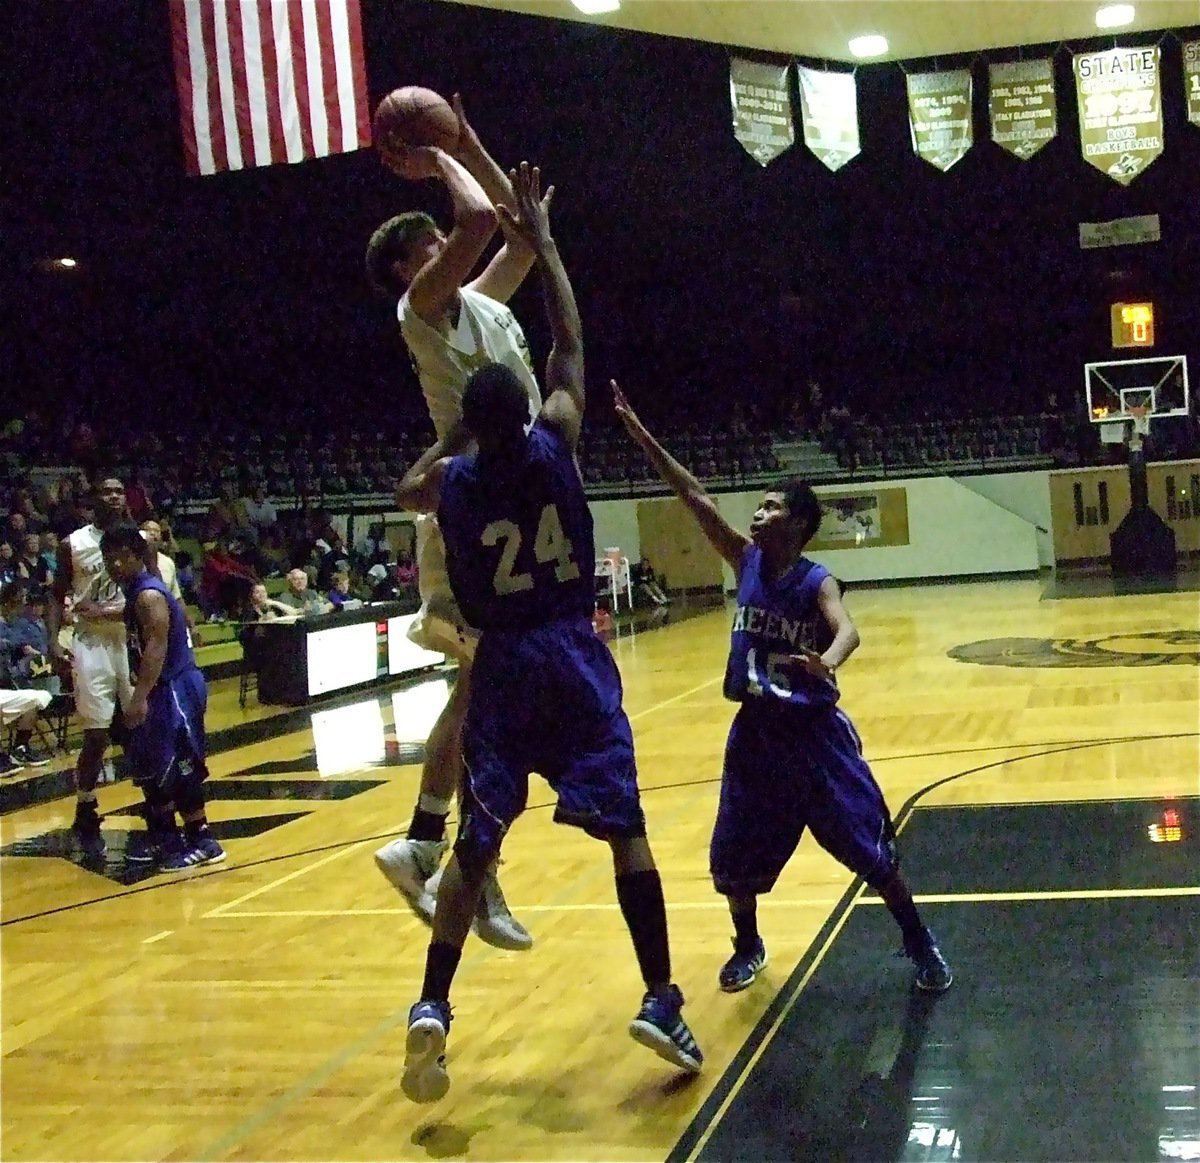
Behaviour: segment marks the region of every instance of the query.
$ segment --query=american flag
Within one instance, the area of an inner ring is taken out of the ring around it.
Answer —
[[[356,149],[371,144],[359,0],[169,0],[173,50],[187,172],[201,174],[303,160]]]

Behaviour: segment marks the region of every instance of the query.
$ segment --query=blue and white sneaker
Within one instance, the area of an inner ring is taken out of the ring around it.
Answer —
[[[401,1080],[401,1087],[405,1095],[414,1102],[424,1104],[433,1103],[444,1097],[449,1088],[449,1077],[446,1069],[445,1048],[452,1013],[448,1002],[423,1000],[414,1004],[410,1012],[404,1068]]]
[[[638,1016],[630,1023],[629,1032],[634,1040],[652,1050],[665,1060],[690,1073],[698,1073],[704,1059],[696,1041],[680,1014],[684,999],[679,987],[671,984],[665,994],[646,993]]]
[[[905,942],[904,954],[917,965],[913,984],[917,989],[927,993],[940,994],[949,989],[954,979],[953,972],[938,947],[934,934],[926,928],[923,941],[916,943]]]
[[[751,985],[768,962],[767,952],[761,937],[756,939],[754,948],[748,952],[739,952],[735,941],[733,954],[719,972],[719,986],[723,992],[738,992],[747,988]]]
[[[226,853],[214,837],[209,834],[194,838],[186,838],[182,847],[165,856],[159,866],[162,871],[182,871],[221,862],[226,858]]]

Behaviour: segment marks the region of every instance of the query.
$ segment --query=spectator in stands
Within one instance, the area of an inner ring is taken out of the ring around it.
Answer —
[[[234,551],[237,545],[234,539],[220,541],[205,554],[199,590],[200,604],[209,621],[221,621],[237,615],[244,605],[250,587],[260,579],[239,558]]]
[[[258,541],[261,546],[268,532],[278,524],[278,513],[274,503],[267,498],[264,484],[256,482],[251,489],[248,497],[241,498],[241,503],[250,526],[255,533]]]
[[[48,585],[54,576],[41,554],[41,539],[37,533],[30,532],[25,534],[16,558],[17,575],[32,585],[40,588]]]
[[[294,621],[298,616],[297,610],[288,604],[269,597],[265,584],[258,582],[251,587],[248,602],[242,617],[243,622],[283,621]]]
[[[39,541],[41,558],[46,565],[50,580],[53,581],[56,569],[58,544],[58,536],[53,530],[48,529],[40,535]]]
[[[329,540],[322,538],[315,542],[315,547],[320,555],[317,561],[316,586],[319,591],[326,592],[332,588],[334,576],[340,572],[349,572],[351,568],[350,558],[345,548],[340,534],[335,530],[328,533]]]
[[[136,523],[140,524],[151,516],[152,504],[152,498],[150,492],[141,477],[139,469],[135,466],[129,470],[126,482],[127,505],[131,519]]]
[[[48,598],[47,590],[42,587],[28,587],[25,591],[23,608],[15,609],[9,622],[13,652],[13,668],[20,685],[49,691],[53,697],[61,692],[61,678],[54,673],[50,660],[49,633],[44,617]]]
[[[76,529],[87,523],[79,497],[76,479],[69,475],[63,475],[51,488],[51,507],[48,515],[50,527],[59,538],[67,536]]]
[[[12,546],[7,540],[0,540],[0,586],[18,579],[16,556]]]
[[[360,539],[354,547],[355,566],[365,572],[372,566],[378,564],[386,565],[390,557],[390,548],[385,535],[385,525],[381,522],[376,522],[369,525],[366,537]]]
[[[226,540],[240,528],[248,523],[244,509],[238,503],[235,486],[232,480],[222,479],[218,487],[218,495],[210,507],[205,519],[204,532],[205,540],[217,542]]]
[[[30,689],[18,674],[19,659],[29,656],[17,641],[13,621],[25,604],[26,586],[18,580],[0,588],[0,740],[11,728],[14,733],[14,745],[11,753],[0,752],[0,775],[14,774],[26,766],[43,766],[49,761],[32,743],[38,712],[48,705],[53,696],[47,691]]]
[[[327,595],[327,600],[333,609],[341,609],[349,603],[352,605],[361,601],[351,590],[351,581],[349,572],[345,570],[339,570],[333,574],[332,583]]]
[[[181,605],[192,646],[201,645],[192,615],[186,603],[178,576],[178,567],[172,553],[177,548],[170,525],[151,516],[140,523],[140,529],[149,546],[154,550],[158,576],[170,593]]]
[[[297,612],[297,616],[306,617],[325,613],[331,607],[321,596],[319,592],[310,589],[308,575],[303,569],[294,568],[287,573],[288,588],[280,596],[280,601]]]
[[[367,571],[367,580],[370,586],[370,599],[373,602],[394,601],[401,597],[401,590],[394,576],[384,564],[377,564],[370,567]]]
[[[23,549],[25,538],[28,532],[27,521],[24,514],[18,510],[10,512],[5,523],[4,529],[0,534],[1,539],[9,543],[18,555]]]

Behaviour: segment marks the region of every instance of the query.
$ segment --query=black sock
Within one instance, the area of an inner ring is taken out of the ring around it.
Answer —
[[[162,806],[150,804],[145,804],[145,816],[149,830],[161,834],[166,834],[171,832],[176,828],[173,809]]]
[[[462,949],[448,943],[432,941],[428,949],[427,954],[425,976],[422,988],[421,1000],[443,1001],[448,1002],[449,990],[461,959]]]
[[[430,841],[440,841],[444,839],[446,827],[446,814],[437,814],[418,807],[413,816],[408,832],[408,838],[413,840]]]
[[[185,820],[184,825],[185,834],[188,839],[193,841],[202,837],[208,832],[208,822],[205,814],[196,819],[190,820]]]
[[[17,749],[28,747],[31,743],[33,730],[15,730],[14,745]]]
[[[906,951],[926,945],[929,940],[929,934],[919,915],[907,884],[898,871],[889,881],[878,889],[883,900],[902,931]]]
[[[757,926],[756,898],[750,897],[748,907],[741,903],[734,909],[731,901],[731,916],[735,932],[735,949],[737,953],[750,954],[756,950],[760,937]]]
[[[660,875],[656,869],[616,875],[616,887],[619,904],[631,935],[642,976],[648,988],[660,987],[671,982],[671,972],[668,933],[665,905]]]

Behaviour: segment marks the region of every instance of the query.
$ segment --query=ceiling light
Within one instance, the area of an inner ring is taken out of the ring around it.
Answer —
[[[56,260],[56,265],[65,269],[72,269],[76,267],[77,262],[74,258],[68,257],[64,257]]]
[[[573,5],[581,12],[587,15],[596,15],[616,11],[620,6],[619,0],[572,0]]]
[[[848,44],[849,50],[857,58],[862,59],[879,56],[888,52],[889,47],[887,39],[883,36],[878,34],[870,34],[852,38]]]
[[[1124,26],[1133,22],[1135,13],[1133,5],[1127,4],[1114,4],[1099,8],[1096,13],[1095,21],[1097,28],[1106,29]]]

